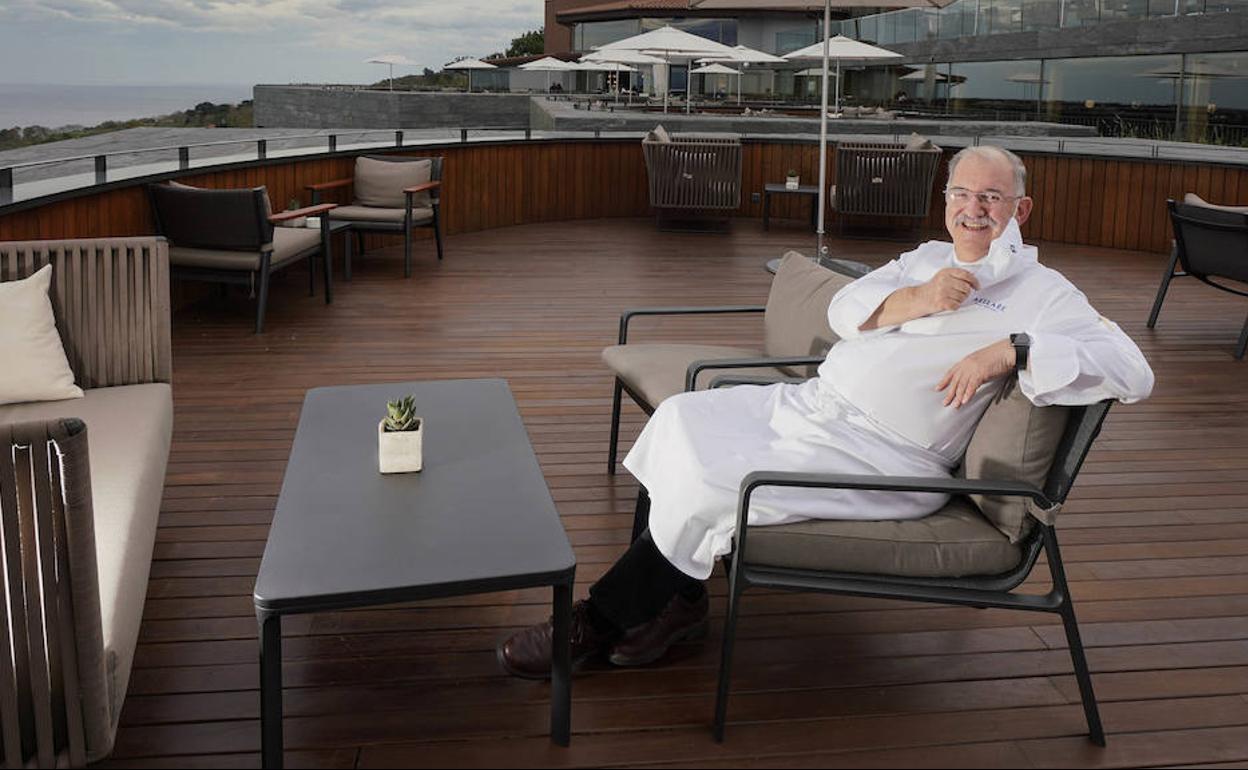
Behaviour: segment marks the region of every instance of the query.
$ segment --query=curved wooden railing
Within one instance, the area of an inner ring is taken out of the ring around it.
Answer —
[[[445,231],[450,234],[538,222],[609,217],[649,216],[645,165],[638,139],[588,138],[441,144],[390,150],[409,155],[441,154],[445,159],[442,208]],[[1239,165],[1147,158],[1112,158],[1019,151],[1029,169],[1031,194],[1036,200],[1035,213],[1024,229],[1024,237],[1093,246],[1168,252],[1171,239],[1164,201],[1191,191],[1218,203],[1248,202],[1248,168]],[[0,206],[0,240],[131,236],[154,233],[143,179],[27,202],[20,210]],[[355,154],[387,151],[377,147],[325,155],[260,159],[219,168],[175,171],[160,176],[194,185],[218,188],[268,186],[272,200],[279,205],[294,198],[308,204],[306,185],[351,175]],[[762,217],[762,202],[754,197],[766,183],[783,180],[788,169],[797,169],[805,181],[817,179],[818,146],[806,139],[748,139],[744,142],[741,217]],[[773,202],[773,217],[806,218],[808,199],[782,195]],[[936,193],[924,227],[937,235],[943,231],[943,199]],[[953,150],[947,150],[935,186],[944,186],[945,165]],[[835,150],[829,153],[828,178],[834,180]]]

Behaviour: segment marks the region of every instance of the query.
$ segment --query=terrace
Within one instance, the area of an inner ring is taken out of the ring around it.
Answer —
[[[1248,428],[1240,363],[1230,357],[1244,303],[1194,284],[1175,282],[1156,330],[1144,326],[1170,242],[1163,201],[1190,191],[1225,203],[1248,200],[1248,168],[1239,163],[1070,151],[1019,148],[1031,171],[1037,211],[1024,236],[1138,342],[1158,375],[1152,399],[1114,410],[1058,523],[1108,739],[1107,749],[1090,745],[1058,619],[1004,611],[758,591],[745,595],[727,742],[716,745],[709,735],[725,581],[711,578],[713,635],[704,645],[680,645],[661,668],[617,669],[595,664],[574,680],[571,747],[553,746],[548,735],[549,685],[509,678],[496,666],[494,646],[511,631],[547,617],[550,592],[532,590],[291,617],[285,629],[286,762],[292,767],[697,765],[806,766],[1137,766],[1241,763],[1248,760]],[[810,248],[803,203],[780,201],[772,216],[795,221],[763,233],[760,204],[745,199],[727,236],[659,233],[647,217],[644,167],[636,138],[580,136],[437,143],[396,152],[445,155],[446,260],[437,264],[431,242],[417,241],[415,277],[401,278],[402,247],[378,235],[331,306],[308,296],[299,272],[275,279],[266,333],[250,334],[250,301],[174,285],[173,359],[174,435],[140,640],[115,751],[101,766],[258,766],[260,740],[256,625],[251,595],[305,391],[325,385],[478,377],[507,378],[577,559],[577,597],[624,549],[629,539],[636,483],[604,472],[612,380],[598,353],[613,342],[621,309],[649,305],[760,303],[770,284],[762,263],[790,248]],[[225,160],[197,168],[163,169],[0,205],[0,240],[153,233],[141,182],[164,177],[210,187],[268,186],[275,202],[302,194],[304,185],[345,175],[358,148]],[[792,167],[813,178],[818,148],[799,137],[747,141],[742,190],[757,191]],[[747,344],[759,336],[756,325],[696,321],[638,326],[647,338]],[[832,239],[832,254],[879,265],[907,246],[898,242]],[[625,438],[634,438],[645,416],[626,408]],[[924,226],[936,237],[942,221],[935,205]],[[1048,589],[1039,569],[1027,589]]]

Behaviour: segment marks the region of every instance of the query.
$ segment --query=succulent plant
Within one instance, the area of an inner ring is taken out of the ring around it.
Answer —
[[[387,415],[384,422],[385,432],[399,432],[415,430],[419,428],[420,418],[415,415],[415,400],[413,394],[404,398],[387,402]]]
[[[788,178],[789,177],[794,177],[798,176],[798,174],[797,170],[793,169],[789,169],[787,173]]]

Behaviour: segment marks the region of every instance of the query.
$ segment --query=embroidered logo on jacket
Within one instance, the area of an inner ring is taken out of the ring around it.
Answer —
[[[972,297],[972,303],[998,313],[1004,312],[1006,309],[1006,304],[999,302],[995,302],[980,296]]]

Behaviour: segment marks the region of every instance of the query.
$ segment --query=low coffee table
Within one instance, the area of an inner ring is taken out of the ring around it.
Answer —
[[[552,678],[551,731],[554,742],[566,746],[570,738],[570,690],[569,627],[575,559],[507,384],[503,379],[415,382],[313,389],[307,393],[256,584],[254,600],[260,632],[262,758],[264,767],[282,766],[281,617],[287,615],[552,585],[556,647]],[[383,475],[378,472],[377,427],[388,400],[414,394],[418,413],[424,420],[424,469],[418,473]]]
[[[812,230],[817,226],[818,203],[819,187],[815,185],[802,185],[795,189],[790,189],[783,183],[767,183],[764,188],[763,213],[763,227],[765,231],[769,230],[771,204],[771,195],[776,194],[792,194],[810,196],[812,200],[811,207],[810,222]]]

